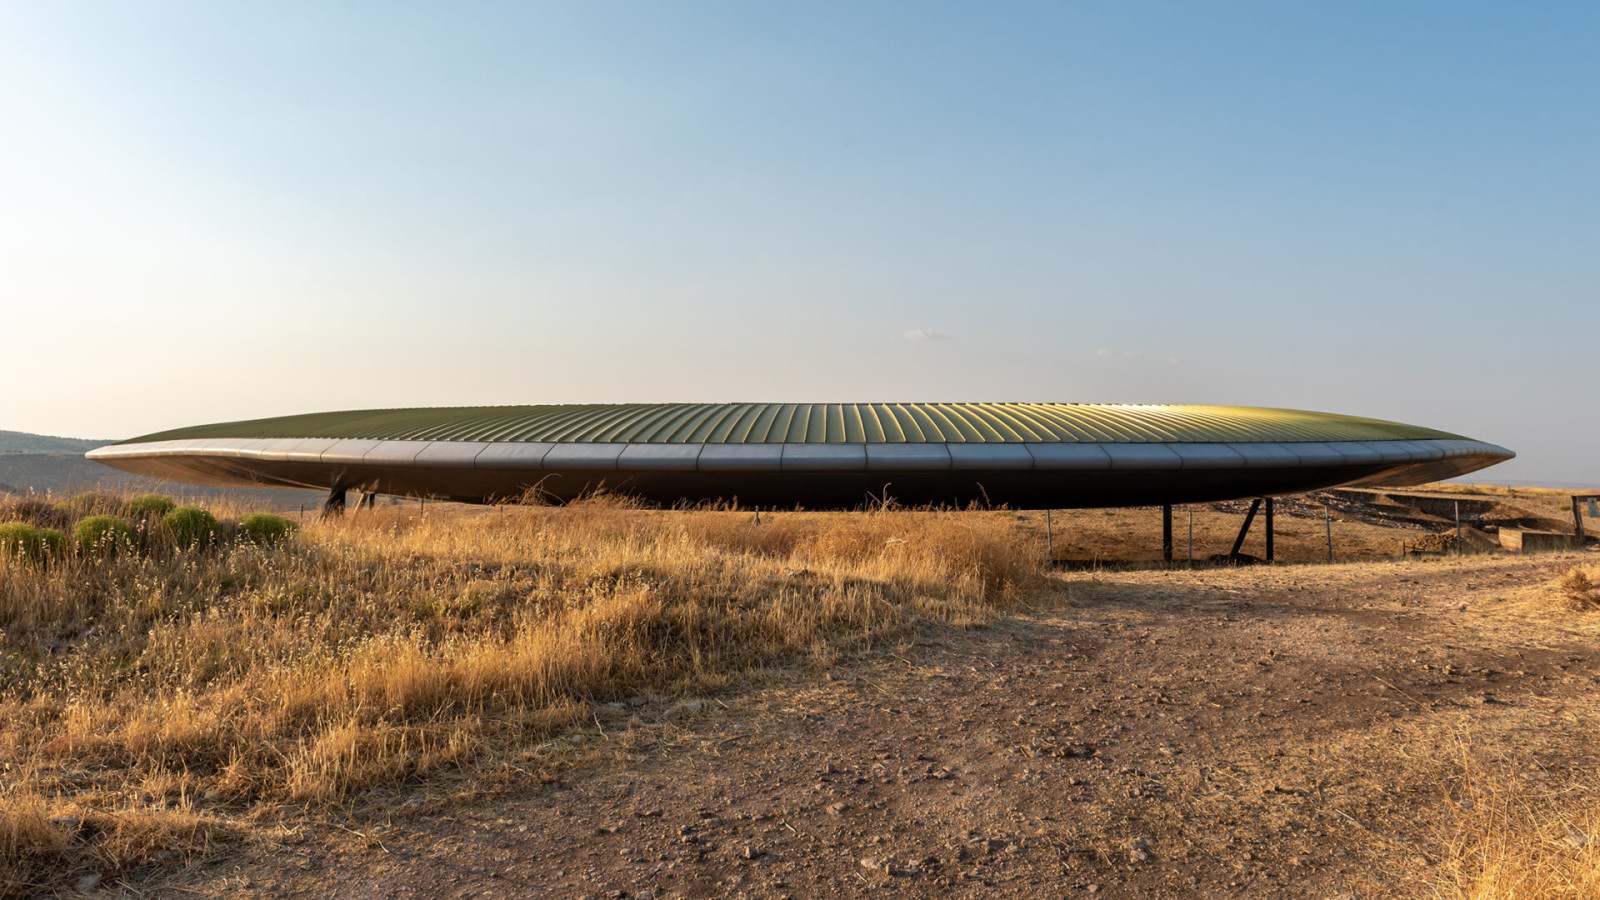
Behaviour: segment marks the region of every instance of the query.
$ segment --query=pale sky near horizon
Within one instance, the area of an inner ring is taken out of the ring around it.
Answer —
[[[1600,284],[1600,6],[1592,3],[712,3],[0,2],[0,324],[12,387],[0,401],[0,429],[89,437],[125,437],[188,424],[340,408],[564,402],[779,400],[1012,400],[1221,403],[1320,409],[1438,427],[1512,447],[1521,457],[1484,476],[1587,483],[1600,478],[1592,371]]]

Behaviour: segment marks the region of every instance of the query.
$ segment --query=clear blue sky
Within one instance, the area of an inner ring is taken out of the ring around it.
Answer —
[[[1520,451],[1496,476],[1576,482],[1600,478],[1593,358],[1600,352],[1600,4],[1582,3],[475,3],[12,2],[0,2],[0,318],[11,388],[0,401],[0,428],[115,438],[186,424],[325,409],[406,405],[689,400],[1025,400],[1231,403],[1325,409],[1451,429]]]

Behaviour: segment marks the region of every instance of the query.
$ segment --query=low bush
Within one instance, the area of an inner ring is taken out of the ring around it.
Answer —
[[[139,496],[128,501],[122,506],[121,515],[126,518],[164,517],[176,508],[176,504],[169,496],[151,493]]]
[[[123,500],[115,495],[96,491],[90,491],[77,494],[57,505],[59,509],[71,516],[118,515],[124,506]]]
[[[296,524],[281,516],[265,513],[257,513],[244,516],[239,521],[239,528],[245,538],[256,543],[269,544],[278,542],[288,537],[296,528]]]
[[[74,531],[74,541],[80,552],[91,554],[109,554],[129,551],[137,547],[137,538],[133,529],[123,519],[106,515],[93,515],[80,520]]]
[[[0,551],[16,558],[37,562],[41,562],[54,555],[58,555],[63,548],[64,542],[60,532],[53,529],[38,528],[25,522],[0,523]]]
[[[162,517],[163,525],[180,547],[187,548],[209,544],[216,536],[218,531],[218,522],[210,513],[201,508],[189,506],[180,506],[172,509]]]
[[[31,498],[18,498],[0,502],[0,521],[22,522],[40,528],[63,528],[69,524],[72,517],[65,511],[50,503]]]
[[[39,528],[37,532],[41,549],[46,557],[60,556],[64,551],[66,544],[63,534],[60,530],[48,528]]]

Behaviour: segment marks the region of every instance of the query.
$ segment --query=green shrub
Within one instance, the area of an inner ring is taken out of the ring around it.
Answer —
[[[65,548],[66,543],[62,532],[56,529],[40,528],[37,533],[44,556],[52,557],[61,555]]]
[[[14,557],[40,563],[53,555],[59,554],[64,543],[60,532],[52,529],[41,529],[24,522],[11,522],[0,525],[0,552],[6,553]]]
[[[139,496],[128,501],[122,508],[121,513],[124,518],[164,517],[176,509],[176,504],[170,497],[153,493]]]
[[[71,515],[80,516],[114,515],[120,512],[124,505],[123,501],[115,495],[96,491],[80,492],[58,505],[61,510]]]
[[[288,537],[296,528],[295,523],[278,515],[263,513],[257,513],[244,516],[239,521],[240,530],[247,539],[255,543],[268,544],[275,543]]]
[[[93,554],[98,553],[106,554],[130,551],[137,546],[137,538],[133,529],[123,519],[105,515],[97,515],[84,518],[77,525],[74,532],[74,541],[81,552]]]
[[[218,528],[217,520],[207,511],[198,507],[180,506],[172,509],[162,517],[163,524],[180,547],[202,546],[211,542],[217,534]]]

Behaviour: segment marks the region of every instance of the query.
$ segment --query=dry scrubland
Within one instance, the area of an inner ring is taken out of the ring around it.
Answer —
[[[0,627],[3,631],[0,708],[0,864],[10,893],[56,885],[72,871],[118,871],[193,854],[277,814],[281,804],[335,804],[367,788],[476,764],[490,777],[518,769],[516,751],[585,716],[586,705],[648,692],[710,691],[782,657],[868,645],[923,619],[961,625],[1042,585],[1037,549],[1019,544],[1011,519],[902,512],[855,516],[771,515],[759,527],[744,513],[663,514],[598,500],[561,509],[433,510],[397,506],[307,526],[278,544],[220,541],[209,547],[157,546],[144,553],[68,554],[43,563],[0,556]]]
[[[918,630],[979,627],[996,615],[1058,600],[1063,584],[1044,565],[1041,514],[894,511],[857,514],[782,513],[761,518],[734,511],[662,512],[600,499],[560,509],[389,506],[302,528],[286,540],[264,544],[229,535],[226,525],[246,510],[215,508],[224,535],[186,548],[148,535],[141,550],[93,553],[70,549],[42,561],[0,554],[0,895],[59,890],[83,873],[125,874],[172,868],[291,818],[319,821],[367,790],[449,777],[467,785],[522,785],[549,779],[539,747],[610,700],[724,691],[777,664],[825,667],[840,655],[888,645]],[[1596,834],[1596,785],[1575,783],[1552,799],[1495,770],[1476,768],[1469,740],[1449,776],[1464,785],[1446,860],[1428,876],[1436,895],[1473,899],[1593,896],[1600,887],[1600,844],[1573,836]],[[1057,556],[1135,558],[1159,552],[1159,514],[1146,510],[1056,515]],[[1565,619],[1588,616],[1600,601],[1600,572],[1556,572],[1527,615]],[[1324,551],[1322,522],[1308,515],[1280,520],[1279,554],[1314,560]],[[1391,553],[1396,534],[1373,524],[1339,522],[1334,540],[1341,555]],[[1239,517],[1205,509],[1196,536],[1225,551]],[[1517,492],[1559,511],[1559,493]]]

